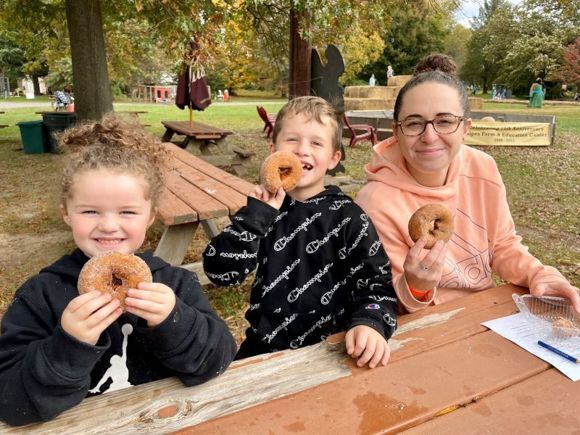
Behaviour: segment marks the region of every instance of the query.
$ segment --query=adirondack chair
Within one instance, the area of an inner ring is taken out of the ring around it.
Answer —
[[[268,115],[266,111],[263,106],[257,106],[257,110],[260,117],[264,122],[265,124],[263,130],[267,133],[266,137],[269,138],[272,134],[274,127],[276,118],[277,117],[272,115]]]
[[[358,142],[366,140],[370,140],[373,146],[377,141],[377,137],[375,129],[373,126],[366,124],[350,124],[348,118],[345,113],[344,118],[345,124],[349,130],[351,136],[349,144],[349,147],[354,147]],[[363,133],[357,134],[357,131],[363,131]]]

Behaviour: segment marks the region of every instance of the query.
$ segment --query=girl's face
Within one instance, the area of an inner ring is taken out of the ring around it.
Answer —
[[[417,136],[405,136],[400,127],[394,127],[394,134],[398,141],[401,152],[405,158],[408,170],[421,185],[433,187],[445,185],[448,168],[459,151],[464,139],[471,125],[471,119],[466,119],[460,123],[456,132],[448,134],[441,134],[436,132],[432,124],[427,124],[424,132]],[[434,82],[428,82],[416,86],[405,94],[398,121],[402,121],[410,117],[417,117],[427,121],[433,120],[436,116],[447,115],[463,116],[464,112],[458,92],[448,85]]]
[[[85,171],[75,175],[73,179],[70,198],[66,201],[66,205],[60,205],[64,220],[71,228],[75,243],[88,257],[92,257],[101,252],[112,251],[131,254],[140,248],[145,238],[147,228],[152,224],[155,218],[155,213],[150,200],[146,199],[147,185],[143,178],[124,173],[112,171],[108,169],[98,169]]]

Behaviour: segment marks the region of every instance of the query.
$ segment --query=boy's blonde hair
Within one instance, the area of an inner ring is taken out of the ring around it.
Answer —
[[[284,125],[284,122],[287,117],[302,114],[309,120],[314,120],[320,124],[323,124],[322,117],[328,117],[333,131],[333,151],[338,151],[341,149],[342,133],[342,125],[340,117],[337,111],[332,104],[320,97],[312,96],[305,96],[292,99],[282,107],[277,116],[273,132],[273,141],[275,145],[278,136]]]
[[[168,153],[159,140],[145,132],[136,120],[126,119],[121,119],[113,114],[107,114],[98,122],[91,122],[79,124],[61,134],[59,138],[59,148],[68,154],[63,171],[61,201],[66,208],[66,200],[71,198],[73,179],[76,174],[89,170],[106,169],[141,177],[146,181],[148,188],[145,193],[147,199],[151,200],[153,208],[157,206],[163,182],[164,173],[168,166]]]

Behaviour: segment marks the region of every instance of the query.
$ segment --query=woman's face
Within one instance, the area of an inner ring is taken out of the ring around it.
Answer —
[[[448,134],[441,134],[436,132],[432,124],[427,124],[424,132],[417,136],[407,136],[403,134],[400,126],[394,128],[394,134],[398,140],[399,146],[404,157],[409,171],[420,184],[432,187],[445,185],[448,168],[459,151],[465,136],[468,132],[471,125],[471,118],[460,123],[456,132]],[[445,84],[433,82],[428,82],[416,86],[406,93],[403,100],[398,121],[403,121],[409,117],[418,118],[429,121],[438,116],[445,115],[464,116],[464,111],[457,90]]]

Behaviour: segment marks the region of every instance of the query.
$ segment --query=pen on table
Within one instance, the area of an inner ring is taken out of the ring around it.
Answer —
[[[574,363],[579,363],[579,360],[575,357],[564,352],[540,340],[539,339],[538,344],[538,345],[557,354],[566,359]]]

